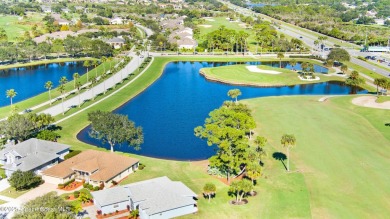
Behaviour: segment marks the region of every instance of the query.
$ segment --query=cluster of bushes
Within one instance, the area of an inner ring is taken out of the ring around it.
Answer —
[[[357,58],[363,61],[367,61],[367,59],[366,58],[362,56],[358,56]]]
[[[102,187],[96,186],[95,187],[91,184],[87,183],[83,183],[83,188],[89,189],[91,191],[99,191],[101,188]]]
[[[75,181],[75,179],[72,179],[62,184],[58,184],[58,188],[61,189],[65,188],[67,186]]]
[[[80,153],[82,152],[79,150],[72,150],[72,151],[64,156],[65,160],[75,156],[79,154]]]

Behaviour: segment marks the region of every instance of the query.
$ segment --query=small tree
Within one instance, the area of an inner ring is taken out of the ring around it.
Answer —
[[[287,150],[287,171],[290,171],[289,164],[290,157],[289,154],[289,149],[293,147],[294,145],[295,147],[296,141],[295,136],[291,134],[292,135],[288,134],[284,134],[281,139],[281,143]]]
[[[293,59],[290,61],[290,65],[291,65],[293,70],[295,71],[295,68],[294,67],[296,66],[297,62],[295,59]]]
[[[340,69],[343,73],[344,75],[345,73],[346,72],[348,71],[348,66],[344,64],[340,67]]]
[[[345,83],[348,85],[352,86],[357,87],[364,83],[365,83],[365,82],[364,78],[360,77],[359,73],[355,70],[353,71],[352,71],[351,75],[346,79]]]
[[[73,74],[73,78],[74,82],[73,80],[74,84],[74,90],[76,87],[77,80],[80,78],[80,75],[77,73],[75,73]]]
[[[333,60],[341,62],[344,61],[349,61],[350,59],[350,54],[345,49],[339,48],[335,48],[331,50],[331,51],[328,55],[327,60]]]
[[[241,92],[239,89],[231,89],[233,90],[229,90],[227,94],[227,95],[233,99],[235,99],[236,104],[238,102],[237,97],[243,94]]]
[[[280,52],[277,54],[277,58],[280,59],[280,69],[282,67],[281,62],[282,58],[284,58],[284,54]]]
[[[64,98],[65,90],[65,85],[68,81],[66,77],[65,76],[61,77],[61,78],[59,82],[60,84],[58,88],[57,89],[61,94],[62,108],[63,113],[62,111],[63,116],[65,113],[63,102],[65,97]]]
[[[17,94],[17,92],[13,89],[9,89],[11,90],[7,90],[6,93],[7,98],[10,98],[10,104],[12,107],[12,100]]]
[[[230,192],[236,196],[236,203],[240,203],[245,195],[252,190],[253,186],[251,182],[248,180],[242,179],[244,180],[237,181],[233,181],[230,186],[229,191]]]
[[[139,215],[139,210],[137,209],[135,209],[131,211],[129,217],[129,218],[133,219],[137,219]]]
[[[253,185],[254,185],[254,181],[261,176],[262,172],[262,168],[259,163],[260,162],[251,162],[253,163],[249,163],[246,167],[246,174],[251,180]],[[253,191],[252,192],[253,194]]]
[[[89,68],[91,65],[91,61],[90,60],[86,60],[85,62],[84,60],[83,66],[87,68],[87,84],[89,81]]]
[[[101,140],[104,143],[109,143],[112,153],[114,150],[114,146],[118,143],[127,143],[132,146],[137,150],[140,149],[140,146],[143,142],[143,132],[141,127],[135,127],[134,122],[130,121],[127,116],[109,112],[95,111],[88,114],[88,119],[91,123],[91,132],[89,133],[91,137]]]
[[[203,191],[204,195],[208,196],[208,200],[210,203],[211,196],[215,194],[216,192],[216,188],[215,184],[211,183],[206,183],[204,187],[203,186]]]
[[[42,183],[42,181],[41,177],[37,176],[34,172],[30,171],[23,172],[20,170],[18,170],[14,172],[8,180],[11,186],[17,190],[17,191],[22,190],[33,188],[37,186]]]
[[[49,92],[49,98],[50,106],[52,104],[51,97],[51,90],[53,87],[53,83],[51,81],[47,81],[44,86],[46,90],[47,89]]]

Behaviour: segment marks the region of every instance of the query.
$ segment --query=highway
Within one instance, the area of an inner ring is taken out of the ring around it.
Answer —
[[[328,52],[324,51],[319,51],[318,46],[314,45],[314,40],[318,40],[318,35],[325,36],[319,33],[312,34],[309,32],[314,32],[309,30],[305,31],[300,31],[300,27],[293,28],[291,24],[287,25],[283,22],[262,14],[253,12],[252,10],[244,8],[234,5],[229,2],[219,0],[224,4],[228,5],[228,7],[239,13],[240,13],[246,16],[252,15],[253,16],[258,16],[267,21],[276,22],[281,25],[275,28],[279,32],[292,37],[297,38],[301,40],[311,49],[313,54],[324,56],[327,56]],[[386,70],[374,65],[369,62],[362,61],[356,58],[358,56],[379,56],[379,54],[375,53],[361,52],[358,50],[350,48],[344,48],[349,52],[351,56],[351,62],[355,64],[365,68],[373,71],[386,77],[390,78],[390,70]],[[341,40],[326,36],[334,42],[330,42],[329,40],[323,42],[327,47],[333,47],[336,41],[342,42]],[[387,68],[387,63],[375,63]],[[351,44],[351,48],[352,46],[356,47],[356,45]]]

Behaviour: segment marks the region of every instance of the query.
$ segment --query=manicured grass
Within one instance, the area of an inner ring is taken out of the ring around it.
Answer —
[[[0,199],[0,205],[7,203],[8,202]]]
[[[37,13],[27,13],[27,18],[26,18],[19,20],[19,16],[3,15],[0,16],[0,26],[4,28],[7,34],[9,42],[10,41],[15,41],[17,37],[23,36],[24,32],[32,29],[33,25],[37,24],[38,26],[38,30],[43,30],[42,15],[41,15]]]
[[[0,192],[0,195],[6,196],[12,198],[16,198],[30,191],[32,189],[26,190],[16,191],[15,188],[11,187],[8,188]]]
[[[354,64],[351,62],[345,61],[347,62],[342,62],[345,64],[350,68],[351,68],[359,72],[360,73],[364,74],[374,79],[377,78],[387,78],[382,75],[371,70],[365,68],[358,65]]]
[[[287,69],[270,67],[263,65],[257,67],[263,70],[270,70],[274,71],[281,72],[280,74],[268,74],[264,73],[252,72],[247,69],[245,65],[237,65],[235,66],[225,66],[213,68],[204,68],[201,70],[208,79],[213,80],[220,81],[225,83],[234,84],[239,84],[259,86],[276,86],[293,85],[300,84],[317,83],[327,81],[343,81],[344,79],[340,77],[334,76],[327,76],[323,74],[314,74],[321,79],[317,81],[303,81],[298,78],[298,73]]]
[[[289,97],[269,97],[242,101],[248,104],[254,112],[254,116],[258,126],[256,132],[267,137],[270,145],[270,157],[275,152],[285,152],[280,143],[281,136],[286,133],[295,134],[297,141],[297,146],[290,151],[292,165],[292,172],[287,177],[298,175],[303,177],[303,181],[291,180],[287,187],[279,187],[280,192],[290,192],[294,190],[289,186],[297,184],[308,190],[311,218],[386,218],[390,212],[387,198],[390,194],[390,175],[386,173],[390,163],[387,155],[389,150],[386,146],[390,145],[390,128],[384,124],[389,123],[388,110],[375,109],[355,106],[350,101],[356,96],[335,97],[323,102],[317,101],[321,96],[304,97],[293,96]],[[267,210],[276,211],[281,210],[274,208]],[[277,175],[273,171],[269,175]],[[280,164],[279,168],[283,168]]]
[[[280,97],[256,99],[251,105],[254,109],[258,127],[256,131],[270,140],[267,148],[269,155],[265,162],[264,172],[255,189],[260,194],[255,197],[249,197],[249,204],[244,206],[232,206],[227,203],[233,198],[227,195],[228,187],[213,177],[206,174],[205,167],[198,162],[185,162],[164,160],[134,155],[129,156],[139,158],[146,168],[131,175],[120,184],[125,184],[161,176],[167,176],[173,180],[180,180],[196,192],[199,196],[198,204],[199,208],[197,215],[190,215],[183,218],[238,218],[244,215],[248,218],[308,218],[321,216],[338,217],[355,215],[356,210],[351,206],[358,206],[362,209],[357,211],[363,215],[367,215],[364,211],[370,212],[380,207],[379,214],[386,212],[386,208],[381,204],[374,208],[369,202],[370,208],[363,206],[367,201],[363,200],[360,190],[371,200],[381,201],[374,190],[372,195],[368,193],[373,183],[362,181],[372,177],[380,182],[388,182],[381,180],[383,176],[378,173],[378,166],[366,173],[366,169],[372,166],[362,166],[356,159],[363,159],[365,163],[369,163],[374,159],[383,159],[375,156],[370,148],[378,141],[378,145],[389,145],[390,135],[386,138],[380,136],[389,129],[383,125],[384,111],[358,107],[350,104],[350,97],[337,98],[320,103],[316,100],[320,97]],[[105,150],[81,142],[76,139],[76,134],[88,124],[86,113],[97,109],[110,111],[118,107],[143,90],[160,76],[165,65],[171,61],[182,61],[187,60],[220,61],[227,60],[222,58],[188,57],[157,57],[153,63],[142,76],[131,85],[99,104],[59,124],[63,128],[59,132],[61,137],[59,141],[72,145],[73,150],[83,150],[88,149]],[[282,164],[271,157],[273,152],[282,150],[279,144],[280,136],[285,133],[295,133],[298,140],[298,146],[292,150],[292,169],[302,171],[286,174]],[[209,203],[201,196],[202,188],[206,182],[214,182],[217,186],[217,197]],[[379,188],[386,189],[384,183],[380,183]],[[363,153],[368,153],[368,158],[361,157]],[[386,168],[382,163],[387,161],[380,161],[380,167]],[[341,169],[340,173],[334,173],[336,169]],[[343,205],[337,205],[338,198]],[[346,192],[351,190],[348,184],[352,185],[352,192]],[[247,58],[235,61],[247,61]],[[341,209],[345,204],[348,209]],[[293,132],[300,129],[299,133]]]
[[[30,108],[36,106],[49,100],[49,95],[48,91],[23,101],[13,104],[18,107],[18,111],[20,112]],[[95,74],[100,75],[102,74],[104,70],[104,65],[106,70],[107,71],[110,67],[110,62],[105,62],[98,66],[94,69],[90,69],[94,67],[90,67],[89,72],[89,76],[91,77],[97,75]],[[10,106],[0,107],[0,118],[3,118],[8,116],[11,110]],[[53,104],[60,104],[60,100],[54,102],[55,99],[61,95],[57,90],[57,88],[53,88],[51,91],[52,98]],[[65,88],[66,92],[68,92],[74,89],[74,84],[72,79],[68,77],[69,83],[65,84]],[[87,80],[87,74],[83,74],[78,80],[83,84],[85,84]],[[49,107],[49,105],[46,105],[46,106],[36,110],[36,112],[40,112],[39,111]],[[112,67],[113,66],[118,62],[115,60],[111,62]],[[44,86],[44,84],[40,85],[38,86]]]
[[[376,100],[377,103],[383,103],[389,101],[390,101],[390,96],[378,96],[378,98]]]
[[[84,57],[85,58],[62,58],[56,59],[58,58],[52,59],[48,59],[44,60],[34,61],[26,63],[17,63],[6,65],[0,65],[0,70],[2,70],[12,68],[19,68],[31,66],[48,64],[53,63],[73,62],[76,62],[88,60],[95,60],[97,59]]]

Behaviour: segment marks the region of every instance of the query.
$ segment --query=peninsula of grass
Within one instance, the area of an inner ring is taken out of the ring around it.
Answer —
[[[383,154],[387,154],[384,145],[390,145],[390,134],[385,123],[390,123],[385,110],[358,107],[350,103],[353,97],[336,97],[324,102],[318,102],[319,96],[271,97],[245,101],[253,110],[258,127],[255,131],[268,138],[269,143],[266,147],[269,155],[265,161],[264,171],[255,188],[259,195],[248,198],[249,204],[242,206],[230,206],[227,201],[234,199],[227,195],[228,186],[206,173],[207,162],[188,162],[165,160],[119,152],[118,153],[137,158],[147,167],[143,170],[139,170],[120,183],[125,184],[167,175],[172,180],[182,181],[199,195],[198,206],[200,211],[195,215],[189,215],[182,218],[238,218],[244,215],[248,218],[281,218],[348,217],[364,218],[370,215],[384,216],[389,214],[385,199],[390,191],[387,183],[390,177],[383,171],[390,163]],[[108,151],[79,141],[76,137],[79,131],[89,124],[86,113],[96,110],[111,111],[120,106],[141,92],[160,77],[166,64],[173,61],[228,61],[222,58],[188,57],[157,57],[148,69],[133,83],[111,97],[75,116],[58,124],[62,127],[59,142],[71,145],[72,149],[79,150],[94,149]],[[297,138],[297,147],[291,150],[292,172],[288,174],[280,161],[273,159],[272,153],[283,151],[280,145],[280,136],[285,133],[295,134]],[[217,196],[209,203],[202,196],[202,188],[207,181],[217,184]],[[242,59],[234,61],[249,61]]]
[[[313,74],[321,79],[319,80],[308,81],[306,80],[302,80],[298,77],[298,73],[289,69],[277,68],[272,67],[263,65],[257,66],[258,69],[265,71],[269,71],[280,72],[280,74],[272,74],[257,72],[253,72],[247,69],[247,65],[236,65],[234,66],[226,66],[210,68],[204,68],[200,70],[200,73],[205,76],[206,79],[219,82],[237,85],[258,86],[262,87],[273,86],[286,86],[302,84],[316,83],[330,81],[344,81],[344,78],[336,76],[331,76],[324,74],[318,73]]]

